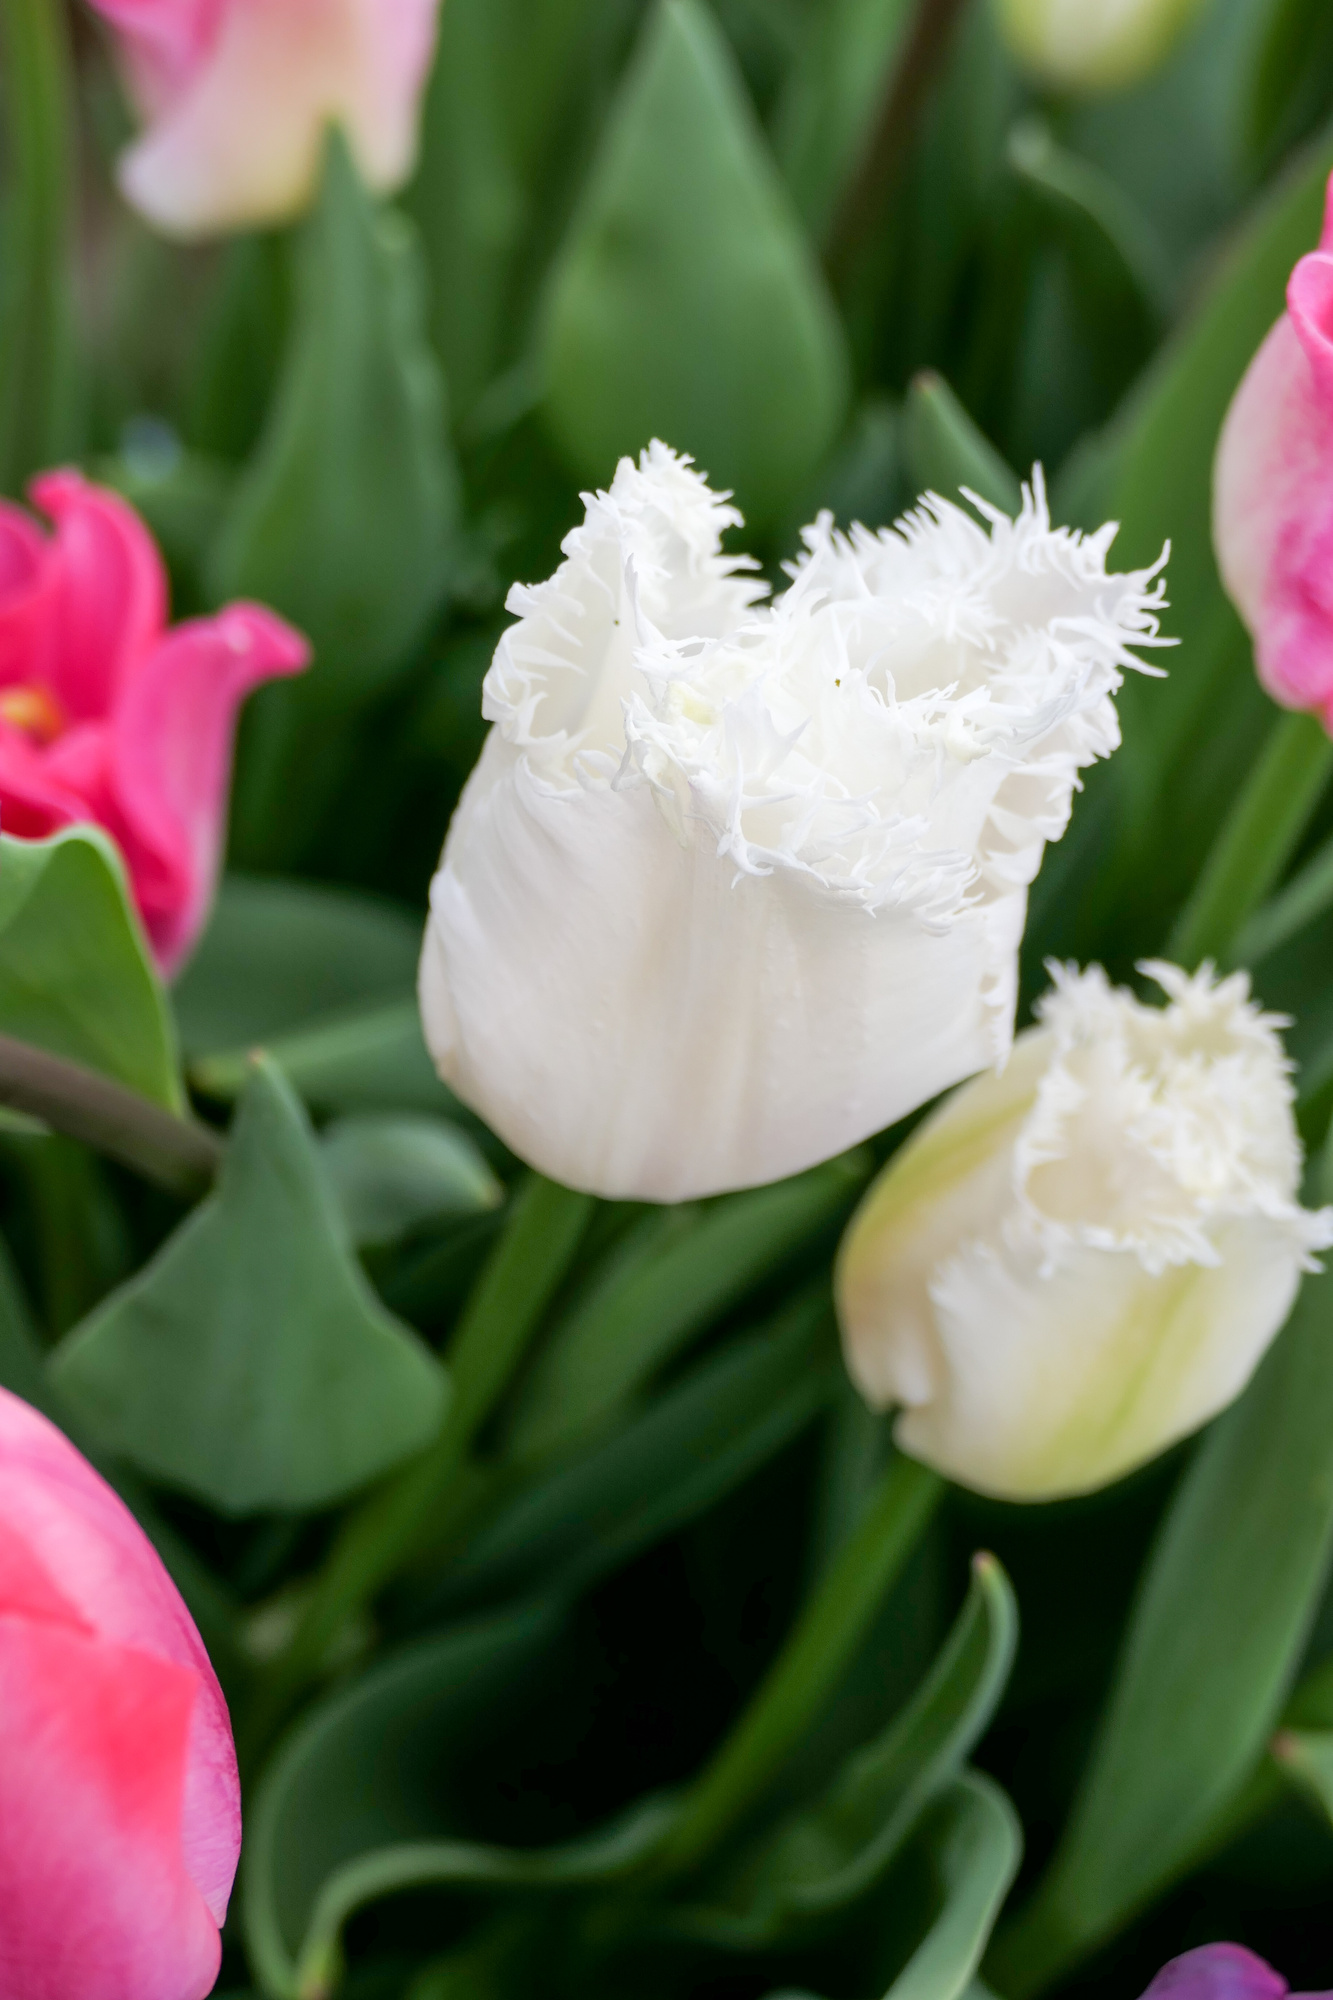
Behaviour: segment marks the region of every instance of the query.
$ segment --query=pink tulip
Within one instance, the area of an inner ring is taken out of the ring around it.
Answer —
[[[1194,1949],[1170,1961],[1151,1982],[1141,2000],[1283,2000],[1288,1994],[1287,1981],[1262,1959],[1242,1946],[1219,1942]],[[1331,2000],[1330,1994],[1291,1995],[1291,2000]]]
[[[121,184],[128,198],[154,224],[173,235],[192,236],[284,219],[306,206],[317,179],[327,125],[342,125],[367,185],[384,192],[404,182],[414,162],[419,101],[432,56],[440,0],[91,0],[117,32],[130,86],[148,126],[121,162]]]
[[[202,1643],[158,1556],[124,1505],[57,1429],[19,1399],[0,1389],[0,2000],[203,2000],[217,1980],[220,1938],[242,1835],[239,1784],[227,1708]]]
[[[236,711],[249,690],[270,677],[299,671],[310,657],[305,639],[263,607],[241,604],[167,630],[167,586],[159,551],[137,514],[121,499],[69,470],[41,475],[30,491],[56,527],[49,538],[23,509],[0,501],[0,828],[15,836],[39,839],[68,824],[92,821],[104,827],[120,846],[147,933],[162,969],[170,974],[187,954],[206,918],[220,864]]]
[[[1254,639],[1259,674],[1267,690],[1284,706],[1315,711],[1333,734],[1333,185],[1331,181],[1320,248],[1297,263],[1287,290],[1288,309],[1265,339],[1237,390],[1223,427],[1214,468],[1214,541],[1222,579]]]

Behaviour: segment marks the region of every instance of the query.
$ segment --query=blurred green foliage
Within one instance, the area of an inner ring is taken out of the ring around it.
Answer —
[[[372,200],[333,135],[317,204],[299,224],[200,251],[159,244],[116,200],[111,171],[126,119],[104,43],[56,0],[0,0],[0,487],[68,454],[130,496],[161,540],[182,614],[242,592],[276,604],[314,638],[311,673],[255,699],[241,732],[229,871],[203,945],[168,999],[151,970],[109,849],[84,833],[0,855],[0,1026],[180,1112],[179,1042],[198,1112],[232,1134],[217,1187],[195,1210],[55,1133],[6,1123],[1,1145],[0,1381],[67,1407],[151,1527],[224,1672],[251,1783],[247,1853],[221,1988],[270,2000],[503,2000],[526,1995],[964,2000],[1027,1843],[1016,1895],[984,1974],[1001,1993],[1125,2000],[1176,1950],[1224,1934],[1263,1949],[1297,1987],[1327,1986],[1329,1694],[1329,1279],[1314,1279],[1250,1393],[1202,1439],[1101,1496],[1027,1511],[952,1493],[913,1517],[878,1597],[832,1634],[840,1556],[894,1512],[888,1439],[846,1391],[828,1309],[831,1253],[856,1193],[901,1133],[780,1187],[657,1213],[533,1182],[434,1077],[412,994],[427,880],[484,732],[480,691],[512,584],[549,574],[587,485],[658,432],[735,490],[772,578],[818,507],[881,526],[928,488],[1010,510],[1039,459],[1060,521],[1122,521],[1121,562],[1151,563],[1171,540],[1168,681],[1123,690],[1123,750],[1093,773],[1032,894],[1023,1004],[1049,955],[1102,959],[1120,978],[1176,932],[1207,860],[1275,786],[1290,810],[1248,854],[1252,909],[1212,908],[1198,930],[1290,1014],[1305,1134],[1321,1143],[1333,1108],[1333,802],[1318,768],[1293,781],[1210,550],[1208,481],[1220,418],[1318,223],[1333,150],[1333,18],[1323,0],[1212,0],[1157,74],[1110,98],[1042,94],[1018,70],[986,0],[445,0],[414,179],[395,201]],[[779,1745],[747,1766],[745,1811],[683,1877],[665,1870],[679,1803],[738,1739]],[[795,1741],[740,1732],[775,1660]],[[805,1613],[826,1643],[801,1686],[782,1647]]]

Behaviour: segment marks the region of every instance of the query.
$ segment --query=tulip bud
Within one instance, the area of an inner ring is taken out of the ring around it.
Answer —
[[[867,1195],[843,1242],[835,1282],[846,1363],[872,1407],[903,1406],[895,1434],[904,1449],[968,1486],[1006,1499],[1042,1499],[1088,1490],[1117,1478],[1200,1425],[1238,1395],[1287,1316],[1312,1252],[1333,1243],[1333,1209],[1311,1214],[1297,1204],[1301,1156],[1278,1020],[1253,1006],[1244,973],[1216,982],[1209,966],[1193,977],[1157,962],[1141,968],[1164,988],[1170,1004],[1156,1009],[1109,985],[1103,970],[1052,969],[1056,988],[1039,1006],[1040,1026],[1019,1036],[1005,1072],[968,1083],[913,1135]]]
[[[1126,88],[1151,74],[1169,55],[1177,41],[1198,12],[1202,0],[997,0],[1000,27],[1014,52],[1039,80],[1057,89],[1093,93]]]
[[[391,191],[407,179],[415,158],[419,101],[431,60],[440,0],[90,0],[114,28],[132,92],[148,128],[121,160],[120,181],[128,200],[167,233],[188,237],[285,220],[308,204],[318,176],[327,125],[343,126],[365,183],[377,191]]]
[[[1193,1949],[1168,1962],[1153,1979],[1141,2000],[1284,2000],[1289,1991],[1287,1981],[1264,1960],[1238,1944],[1215,1943]],[[1329,2000],[1329,1995],[1294,1995],[1292,2000]]]
[[[1213,525],[1215,548],[1222,580],[1254,639],[1258,673],[1269,693],[1287,707],[1314,710],[1333,734],[1333,184],[1331,180],[1320,248],[1298,261],[1287,288],[1287,308],[1256,353],[1233,399],[1221,433],[1214,466]]]
[[[780,1179],[847,1148],[1008,1051],[1028,884],[1066,824],[1078,771],[1119,742],[1113,701],[1132,642],[1155,644],[1161,585],[1105,572],[1110,529],[1088,540],[1050,527],[1039,481],[1016,522],[995,513],[989,529],[935,498],[893,530],[840,534],[821,516],[784,595],[769,608],[743,560],[721,554],[721,533],[740,519],[667,447],[656,444],[588,503],[553,580],[510,596],[520,621],[502,640],[485,685],[484,712],[495,724],[459,805],[433,887],[420,990],[426,1038],[443,1077],[522,1156],[554,1179],[601,1195],[670,1201]]]
[[[201,1641],[158,1556],[124,1505],[53,1425],[7,1391],[0,1390],[0,2000],[202,2000],[212,1989],[220,1966],[220,1939],[241,1837],[239,1783],[226,1706]]]

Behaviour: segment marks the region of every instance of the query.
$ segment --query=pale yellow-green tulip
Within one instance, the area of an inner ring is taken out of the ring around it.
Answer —
[[[1125,88],[1145,78],[1164,61],[1199,10],[1203,0],[994,0],[1003,33],[1017,56],[1040,80],[1058,89],[1094,93]]]
[[[1018,1036],[1006,1070],[962,1086],[912,1137],[874,1185],[846,1232],[835,1283],[846,1363],[871,1406],[900,1409],[895,1435],[902,1448],[977,1491],[1029,1501],[1089,1490],[1117,1478],[1203,1423],[1238,1395],[1287,1315],[1314,1251],[1333,1243],[1333,1209],[1310,1214],[1297,1201],[1301,1162],[1287,1064],[1274,1020],[1253,1006],[1243,973],[1221,981],[1158,964],[1145,966],[1170,997],[1159,1009],[1110,986],[1101,968],[1057,971],[1037,1027]]]

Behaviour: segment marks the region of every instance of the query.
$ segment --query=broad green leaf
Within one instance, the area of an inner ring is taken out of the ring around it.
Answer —
[[[424,1043],[419,1013],[415,999],[323,1017],[307,1029],[270,1038],[266,1049],[298,1094],[312,1107],[329,1114],[378,1110],[421,1111],[468,1117],[436,1074]],[[201,1093],[222,1102],[232,1102],[245,1086],[251,1053],[249,1044],[192,1062],[190,1080]]]
[[[1333,904],[1333,841],[1326,841],[1272,899],[1257,910],[1244,926],[1227,956],[1228,962],[1253,967],[1325,916]]]
[[[320,1893],[337,1870],[382,1847],[459,1833],[459,1807],[451,1792],[452,1774],[481,1731],[502,1732],[505,1716],[533,1690],[559,1634],[559,1617],[546,1607],[528,1608],[435,1635],[377,1664],[350,1686],[321,1700],[295,1727],[267,1768],[248,1816],[243,1879],[245,1932],[253,1969],[270,2000],[286,2000],[295,1992],[296,1966]]]
[[[629,69],[586,190],[554,272],[544,312],[541,353],[548,423],[579,477],[605,484],[622,453],[637,453],[655,436],[695,456],[716,485],[734,488],[741,508],[757,523],[772,521],[812,473],[834,440],[847,406],[848,378],[842,331],[828,291],[744,93],[732,54],[700,0],[657,0]]]
[[[952,1781],[929,1812],[914,1846],[913,1880],[899,1892],[904,1901],[925,1900],[924,1936],[886,1992],[887,2000],[993,2000],[975,1975],[992,1928],[1017,1869],[1022,1851],[1022,1833],[1010,1802],[1000,1788],[981,1774],[970,1770]],[[808,1994],[783,1993],[771,2000],[813,2000]]]
[[[127,885],[118,850],[98,828],[79,826],[37,843],[0,837],[0,1031],[102,1073],[172,1111],[184,1104],[170,1016]]]
[[[306,1120],[279,1071],[260,1059],[242,1098],[216,1191],[186,1220],[147,1266],[67,1337],[53,1358],[53,1379],[97,1437],[155,1478],[197,1495],[225,1514],[316,1508],[335,1502],[427,1444],[438,1431],[447,1401],[447,1377],[427,1349],[377,1302],[352,1255]]]
[[[208,927],[172,995],[187,1058],[253,1045],[363,1004],[407,1000],[414,992],[423,925],[419,916],[384,899],[311,882],[230,874],[223,881]]]
[[[767,1947],[863,1897],[878,1882],[935,1797],[952,1782],[990,1720],[1008,1677],[1017,1638],[1017,1608],[1004,1571],[992,1556],[976,1557],[970,1595],[930,1675],[904,1710],[876,1739],[853,1754],[819,1803],[796,1812],[743,1856],[709,1901],[681,1909],[672,1925],[684,1934],[726,1949],[746,1951]]]
[[[307,675],[284,691],[305,716],[352,710],[385,688],[408,662],[410,649],[443,596],[457,505],[440,380],[424,340],[420,275],[409,225],[393,212],[377,210],[358,178],[345,142],[335,137],[329,144],[320,199],[303,232],[293,322],[282,376],[262,442],[237,491],[212,559],[210,580],[217,600],[249,596],[274,606],[310,636],[316,657]]]
[[[431,273],[431,327],[459,411],[466,414],[495,374],[515,359],[533,300],[534,282],[553,248],[552,232],[571,174],[585,167],[588,140],[604,90],[612,22],[594,0],[450,0],[441,17],[438,51],[423,110],[420,166],[405,201],[420,230]]]
[[[729,1344],[722,1353],[702,1362],[621,1430],[519,1490],[451,1555],[429,1603],[433,1615],[539,1587],[570,1594],[584,1590],[716,1503],[800,1432],[828,1401],[842,1366],[829,1337],[829,1304],[822,1286],[785,1309],[767,1328]]]
[[[360,1248],[388,1245],[434,1221],[479,1213],[501,1205],[505,1191],[468,1135],[441,1118],[402,1114],[395,1116],[364,1116],[340,1119],[325,1130],[320,1141],[324,1170],[339,1202],[353,1242]]]
[[[1000,1991],[1017,1997],[1035,1990],[1109,1936],[1193,1863],[1255,1768],[1292,1682],[1326,1580],[1333,1532],[1333,1273],[1307,1277],[1291,1320],[1240,1402],[1216,1423],[1200,1447],[1171,1504],[1141,1586],[1113,1689],[1075,1808],[1054,1861],[1032,1904],[1000,1941],[992,1970]]]
[[[866,151],[894,64],[899,58],[914,16],[911,0],[830,0],[830,4],[812,10],[804,49],[793,65],[775,117],[775,150],[803,219],[816,235],[825,235]]]
[[[776,1275],[786,1261],[848,1213],[870,1170],[869,1156],[856,1151],[786,1182],[719,1200],[702,1210],[668,1212],[648,1220],[611,1260],[603,1278],[553,1334],[536,1363],[509,1436],[510,1447],[517,1455],[535,1455],[555,1449],[591,1430],[637,1390],[694,1336],[735,1305],[762,1279]]]
[[[900,435],[902,456],[909,481],[916,495],[931,490],[957,503],[960,488],[965,487],[1011,516],[1017,515],[1021,505],[1020,480],[974,421],[942,377],[928,370],[914,377],[903,406]]]

